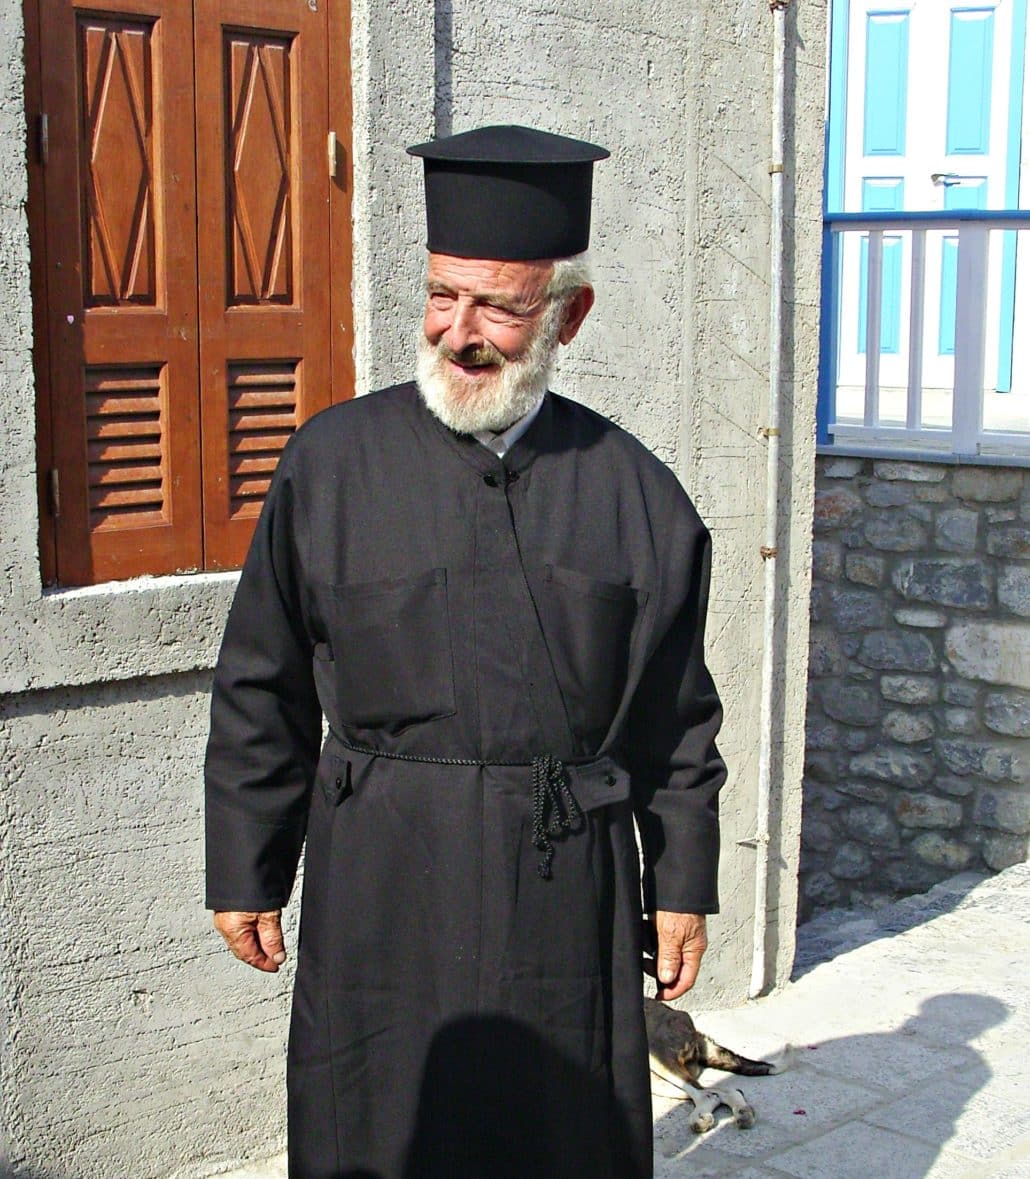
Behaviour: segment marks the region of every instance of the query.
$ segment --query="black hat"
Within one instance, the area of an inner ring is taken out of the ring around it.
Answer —
[[[432,252],[471,258],[519,260],[568,257],[586,250],[589,240],[593,162],[611,154],[597,145],[520,126],[490,126],[408,147],[409,154],[424,158],[428,248]]]

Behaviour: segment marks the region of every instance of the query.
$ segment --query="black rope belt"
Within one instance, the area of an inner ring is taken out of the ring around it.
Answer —
[[[348,741],[331,729],[333,738],[346,749],[369,756],[408,762],[460,767],[484,767],[488,765],[509,768],[532,768],[532,830],[533,846],[543,854],[537,870],[542,879],[549,880],[552,876],[552,862],[555,850],[552,840],[575,828],[583,818],[583,813],[569,786],[567,769],[561,761],[548,755],[536,757],[529,761],[491,761],[384,752]]]

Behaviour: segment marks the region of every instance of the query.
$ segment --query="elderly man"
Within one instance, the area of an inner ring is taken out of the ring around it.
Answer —
[[[582,255],[588,243],[592,168],[605,149],[521,127],[485,128],[409,149],[425,159],[429,261],[416,381],[330,408],[298,431],[281,458],[237,591],[216,672],[208,762],[208,904],[233,953],[256,968],[275,972],[286,957],[279,922],[307,838],[300,940],[288,1059],[289,1173],[298,1179],[644,1176],[651,1174],[650,1099],[641,1001],[642,903],[634,815],[644,850],[644,901],[658,938],[659,995],[672,999],[691,987],[706,943],[704,914],[716,911],[717,793],[725,771],[713,744],[722,713],[702,655],[710,551],[707,533],[673,475],[624,430],[546,389],[557,348],[573,341],[595,300]]]

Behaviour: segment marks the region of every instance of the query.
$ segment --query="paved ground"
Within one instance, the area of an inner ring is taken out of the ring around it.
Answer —
[[[777,995],[731,1010],[695,1013],[696,1023],[721,1042],[756,1057],[789,1043],[795,1046],[794,1065],[782,1075],[738,1081],[759,1116],[754,1129],[738,1131],[723,1108],[716,1129],[700,1137],[689,1130],[690,1103],[656,1095],[656,1179],[732,1176],[747,1179],[1030,1179],[1030,864],[1022,864],[992,878],[960,875],[927,893],[874,913],[836,911],[801,928],[795,982]],[[232,1179],[285,1179],[284,1161],[233,1173]],[[707,1085],[722,1079],[720,1074],[706,1073]]]

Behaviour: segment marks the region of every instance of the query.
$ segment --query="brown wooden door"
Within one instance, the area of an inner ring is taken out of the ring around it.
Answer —
[[[296,426],[320,407],[353,394],[350,282],[350,158],[342,145],[330,165],[327,149],[330,128],[349,144],[348,12],[341,0],[103,0],[27,0],[28,108],[46,116],[46,137],[30,174],[31,226],[36,298],[46,300],[45,337],[36,346],[41,463],[57,471],[60,491],[42,535],[44,578],[66,584],[240,564],[281,449]],[[56,562],[47,559],[47,536],[52,527]]]
[[[41,8],[41,94],[46,118],[45,204],[49,363],[54,464],[60,478],[54,520],[61,582],[72,584],[200,567],[197,332],[192,68],[179,60],[191,42],[191,13],[182,0],[105,0],[103,16],[83,0],[43,0]]]

